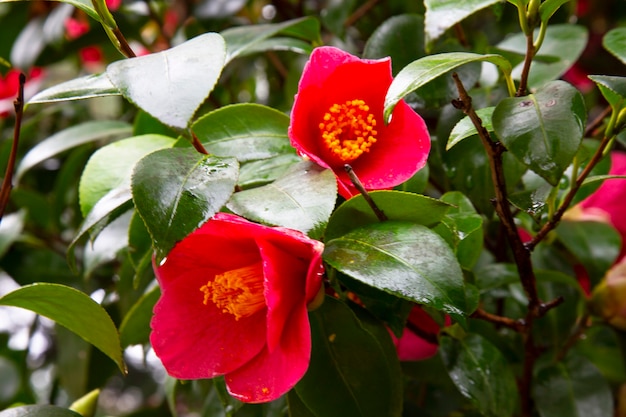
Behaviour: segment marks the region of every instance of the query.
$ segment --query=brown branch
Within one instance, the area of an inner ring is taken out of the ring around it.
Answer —
[[[369,0],[355,11],[352,15],[348,17],[344,23],[343,27],[348,27],[352,26],[355,22],[363,16],[380,1],[378,0]]]
[[[607,106],[596,118],[587,125],[585,130],[584,137],[594,136],[597,134],[596,130],[601,126],[605,118],[611,113],[612,109],[610,106]]]
[[[0,223],[1,221],[8,203],[10,194],[13,187],[12,180],[17,157],[17,155],[23,115],[24,101],[24,87],[26,80],[25,76],[22,72],[19,76],[19,86],[18,95],[14,103],[14,107],[16,115],[14,127],[14,132],[13,141],[6,169],[4,178],[0,187]]]
[[[535,55],[535,49],[532,30],[531,33],[526,36],[527,41],[527,45],[525,58],[518,90],[516,94],[517,97],[525,96],[527,94],[528,84],[528,78],[532,61]]]
[[[344,168],[354,186],[359,191],[373,211],[377,217],[381,222],[388,220],[387,216],[384,213],[376,204],[366,190],[357,176],[354,172],[352,168],[349,164],[345,164]]]
[[[124,55],[128,58],[136,57],[136,55],[128,43],[126,39],[119,28],[118,26],[111,30],[118,41],[120,45],[120,47]]]
[[[201,142],[194,132],[191,132],[192,138],[192,144],[195,149],[200,153],[202,154],[209,155],[209,152],[206,150]]]
[[[537,244],[541,242],[549,232],[553,230],[559,223],[566,210],[568,209],[576,194],[582,185],[584,181],[598,162],[602,159],[605,148],[610,142],[610,138],[604,137],[596,151],[587,165],[579,175],[574,183],[564,198],[560,206],[549,221],[544,224],[531,241],[526,244],[526,247],[531,251],[535,248]]]
[[[486,311],[481,308],[477,308],[470,316],[472,318],[484,320],[495,324],[501,326],[509,328],[517,332],[521,332],[525,326],[525,322],[522,320],[515,320],[508,317],[501,316],[490,313]]]

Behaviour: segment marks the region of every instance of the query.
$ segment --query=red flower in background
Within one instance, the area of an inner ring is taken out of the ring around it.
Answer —
[[[425,165],[430,148],[430,139],[424,120],[403,101],[396,106],[390,123],[386,126],[383,120],[384,98],[392,80],[390,59],[372,60],[360,59],[334,47],[321,47],[315,49],[305,67],[299,85],[292,112],[289,133],[292,145],[301,153],[323,167],[332,169],[337,178],[339,193],[347,199],[358,193],[344,170],[344,164],[350,164],[366,189],[387,189],[406,181]]]
[[[438,349],[438,345],[421,337],[416,331],[417,330],[422,334],[426,334],[431,336],[435,339],[440,330],[440,326],[419,306],[414,306],[407,320],[407,324],[401,337],[397,338],[392,334],[392,338],[396,347],[398,358],[402,361],[412,361],[428,359],[436,354]],[[448,317],[446,325],[450,325]]]
[[[306,372],[310,360],[311,340],[307,306],[320,291],[323,268],[321,261],[323,245],[294,230],[268,227],[249,222],[235,215],[220,213],[175,246],[164,261],[155,270],[162,294],[153,312],[151,344],[170,375],[180,379],[200,379],[224,375],[229,392],[240,400],[254,403],[274,400],[292,388]]]
[[[14,109],[14,101],[17,97],[19,89],[19,78],[20,70],[15,68],[8,71],[8,72],[3,78],[0,73],[0,118],[9,117],[10,111]],[[44,72],[42,68],[32,68],[27,74],[24,89],[24,95],[26,99],[34,95],[38,90],[44,75]]]

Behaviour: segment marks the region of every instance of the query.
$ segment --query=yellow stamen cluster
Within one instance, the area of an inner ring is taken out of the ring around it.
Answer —
[[[237,321],[241,318],[250,316],[258,311],[265,306],[265,300],[263,292],[263,275],[262,262],[244,267],[227,271],[222,274],[216,275],[214,279],[200,288],[204,295],[203,303],[207,305],[209,301],[213,302],[222,312],[234,315]]]
[[[333,157],[344,163],[348,163],[355,160],[364,153],[369,151],[371,147],[376,141],[376,121],[367,104],[362,100],[355,99],[347,101],[343,104],[333,104],[324,115],[323,120],[319,125],[323,141],[326,147],[330,152]]]

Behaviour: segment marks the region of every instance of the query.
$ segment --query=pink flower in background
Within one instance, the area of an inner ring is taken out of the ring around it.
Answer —
[[[293,230],[263,226],[229,214],[220,213],[176,245],[155,271],[163,294],[153,310],[151,344],[170,375],[179,379],[200,379],[224,375],[229,393],[241,401],[255,403],[274,400],[290,390],[306,372],[310,361],[311,339],[307,308],[320,292],[323,269],[321,258],[323,244]]]
[[[4,78],[0,73],[0,118],[7,118],[14,108],[13,102],[17,97],[19,89],[19,75],[21,71],[15,68],[8,71]],[[43,80],[44,72],[42,68],[34,67],[26,74],[26,82],[24,88],[24,93],[26,100],[37,92]]]
[[[408,320],[408,324],[400,338],[396,338],[392,333],[392,338],[396,347],[399,359],[403,361],[411,361],[428,359],[437,353],[438,345],[426,340],[413,330],[419,329],[420,333],[428,334],[434,337],[439,333],[440,327],[420,306],[415,306],[411,311]]]
[[[292,112],[289,133],[292,145],[302,154],[321,166],[332,170],[337,177],[339,193],[347,199],[358,193],[344,170],[344,164],[350,164],[366,189],[371,190],[391,188],[409,179],[426,164],[430,146],[430,139],[424,120],[403,101],[396,106],[390,123],[386,125],[383,119],[384,98],[392,80],[390,59],[373,60],[361,59],[334,47],[319,47],[314,50],[303,71]]]

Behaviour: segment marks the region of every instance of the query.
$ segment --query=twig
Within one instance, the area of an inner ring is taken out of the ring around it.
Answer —
[[[606,106],[606,108],[592,121],[588,124],[585,130],[584,137],[595,136],[596,132],[595,132],[601,125],[606,117],[611,113],[612,109],[610,106]]]
[[[206,150],[201,142],[194,132],[191,132],[192,138],[192,144],[195,149],[200,153],[202,154],[209,155],[209,152]]]
[[[122,52],[127,58],[136,57],[136,55],[128,43],[126,39],[119,28],[118,26],[111,30],[118,41]]]
[[[343,27],[348,27],[352,26],[355,22],[363,16],[380,1],[378,0],[369,0],[355,11],[352,15],[348,17],[344,23]]]
[[[377,217],[381,222],[388,220],[387,216],[379,208],[372,199],[368,192],[367,192],[359,179],[349,164],[345,164],[344,168],[354,186],[359,191],[373,211]]]
[[[527,93],[528,78],[532,61],[535,55],[535,48],[534,43],[533,36],[532,32],[526,36],[527,41],[527,45],[525,58],[518,90],[516,94],[517,97],[525,96]]]
[[[590,326],[591,322],[589,314],[585,314],[577,320],[574,330],[555,357],[555,362],[561,361],[566,355],[570,349],[574,346],[577,341],[581,339],[585,332]]]
[[[14,132],[13,141],[6,169],[4,178],[0,187],[0,223],[9,200],[10,193],[13,187],[12,181],[14,169],[16,161],[20,135],[24,104],[24,87],[26,80],[24,73],[20,73],[19,78],[19,86],[18,95],[14,103],[14,107],[16,115],[14,127]]]
[[[479,319],[483,320],[505,327],[509,328],[517,332],[521,332],[525,325],[525,322],[522,320],[515,320],[508,317],[501,316],[497,315],[487,312],[481,308],[477,308],[470,316],[472,318]]]

